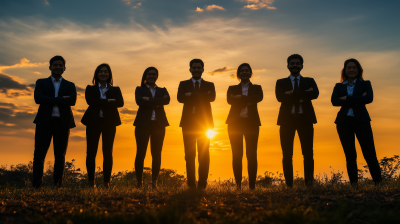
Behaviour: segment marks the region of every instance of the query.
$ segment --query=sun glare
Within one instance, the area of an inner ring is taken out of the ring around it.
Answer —
[[[214,138],[217,133],[218,132],[213,131],[215,130],[210,129],[208,130],[207,130],[206,134],[208,138],[212,139],[213,138]]]

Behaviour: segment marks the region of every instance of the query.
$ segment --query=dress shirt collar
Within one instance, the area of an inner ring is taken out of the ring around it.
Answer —
[[[52,76],[50,76],[52,80],[53,83],[56,82],[56,79]],[[59,78],[61,79],[57,80],[61,82],[62,78],[62,77]]]
[[[149,89],[153,89],[153,90],[158,87],[155,83],[154,88],[153,88],[150,86],[146,84],[146,85]]]
[[[298,75],[297,77],[290,75],[289,74],[289,79],[290,77],[291,81],[294,81],[295,78],[298,78],[299,81],[301,77],[301,75]]]
[[[250,87],[248,86],[252,83],[250,82],[246,83],[247,84],[240,83],[242,88],[245,87]]]
[[[349,84],[350,85],[348,80],[346,80],[341,83],[343,84]],[[356,78],[351,85],[351,86],[355,84],[357,80]]]
[[[108,89],[108,84],[106,82],[106,85],[104,89]],[[102,89],[101,86],[101,85],[102,84],[98,83],[99,88]]]
[[[196,80],[192,78],[191,79],[194,85],[196,81],[200,82],[198,83],[201,84],[202,78],[201,78],[197,80]]]

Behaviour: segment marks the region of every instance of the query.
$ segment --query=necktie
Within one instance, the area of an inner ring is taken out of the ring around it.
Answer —
[[[199,81],[196,81],[195,83],[195,87],[194,91],[197,92],[199,91]]]
[[[298,114],[299,110],[299,108],[300,100],[296,98],[295,99],[295,114]],[[299,89],[298,84],[298,78],[295,78],[294,81],[294,91],[297,91]]]

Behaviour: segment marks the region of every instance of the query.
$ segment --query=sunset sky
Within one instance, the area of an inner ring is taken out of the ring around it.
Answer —
[[[136,152],[133,122],[137,108],[134,97],[134,89],[139,85],[144,70],[151,65],[159,69],[158,86],[167,88],[171,97],[171,103],[164,107],[170,124],[167,128],[162,156],[162,168],[173,169],[183,175],[185,171],[185,165],[182,133],[179,124],[183,105],[177,102],[176,96],[179,82],[190,78],[189,61],[194,58],[201,58],[205,63],[204,79],[215,83],[217,96],[212,108],[217,136],[211,140],[210,180],[234,178],[231,163],[232,155],[225,122],[230,108],[225,98],[228,86],[237,84],[238,80],[232,77],[240,63],[248,62],[252,67],[254,73],[251,81],[262,86],[265,98],[258,105],[262,124],[258,150],[258,176],[266,172],[282,172],[282,155],[279,137],[279,128],[276,124],[279,106],[275,96],[275,84],[277,79],[287,77],[286,58],[293,53],[301,54],[304,59],[304,68],[301,74],[315,79],[320,91],[319,98],[313,101],[318,122],[315,126],[314,146],[315,174],[330,174],[332,169],[346,171],[345,158],[336,130],[334,121],[339,108],[331,106],[330,97],[335,83],[339,82],[343,62],[349,58],[357,58],[364,69],[364,78],[371,81],[374,91],[374,102],[367,106],[371,117],[378,159],[400,154],[397,141],[400,136],[400,26],[399,1],[353,0],[348,1],[312,0],[132,0],[0,0],[0,165],[26,163],[33,159],[34,141],[34,118],[38,108],[33,99],[33,85],[37,79],[50,77],[48,60],[55,55],[62,55],[66,60],[66,70],[62,77],[77,84],[79,96],[73,110],[77,127],[72,129],[66,157],[67,162],[75,159],[77,166],[86,171],[85,162],[86,154],[85,127],[79,122],[87,106],[84,96],[84,88],[91,82],[95,68],[102,63],[110,64],[114,78],[114,85],[121,88],[125,102],[124,108],[119,109],[123,124],[117,128],[114,150],[114,172],[133,169]],[[294,149],[294,170],[303,177],[303,160],[297,134]],[[365,165],[360,148],[357,142],[358,164]],[[45,161],[54,161],[52,145]],[[102,154],[99,149],[96,166],[102,166]],[[149,150],[144,165],[151,167],[151,156]],[[244,174],[247,175],[246,160],[244,156]]]

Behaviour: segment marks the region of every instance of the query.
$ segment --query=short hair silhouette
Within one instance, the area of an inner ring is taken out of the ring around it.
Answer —
[[[238,80],[241,80],[239,76],[239,72],[242,67],[247,66],[248,66],[249,69],[251,74],[250,78],[251,78],[253,73],[252,72],[251,66],[247,63],[243,63],[240,65],[239,66],[237,70],[237,74],[236,75]]]
[[[203,69],[204,69],[204,62],[200,59],[192,59],[190,62],[190,69],[194,63],[200,63]]]
[[[302,66],[304,62],[304,61],[301,55],[297,54],[294,54],[290,55],[287,59],[287,64],[289,64],[292,59],[299,59],[301,63]]]
[[[154,67],[149,67],[144,71],[141,82],[141,86],[144,87],[146,84],[146,76],[149,71],[154,70],[155,70],[158,78],[159,75],[158,70]]]
[[[49,65],[52,66],[52,65],[55,61],[59,60],[63,61],[64,67],[66,63],[66,60],[61,56],[57,55],[53,57],[52,57],[49,62]]]
[[[348,63],[353,62],[355,63],[358,70],[358,73],[357,78],[364,80],[363,77],[363,69],[361,65],[357,59],[351,58],[352,59],[348,59],[344,62],[344,66],[341,73],[341,82],[342,82],[348,79],[348,77],[346,73],[346,67]]]
[[[101,68],[106,67],[109,73],[109,78],[107,79],[107,83],[109,86],[113,86],[113,79],[111,69],[109,65],[105,63],[101,64],[96,68],[96,69],[94,73],[94,76],[92,82],[94,85],[98,85],[99,81],[98,75],[100,71]]]

